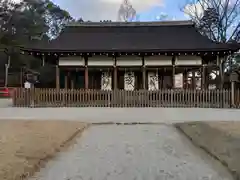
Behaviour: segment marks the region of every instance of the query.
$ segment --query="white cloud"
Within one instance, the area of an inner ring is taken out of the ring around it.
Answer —
[[[82,17],[85,20],[97,21],[104,20],[111,20],[115,21],[117,19],[117,15],[119,7],[123,0],[54,0],[55,3],[59,4],[61,8],[65,9],[70,12],[70,13],[73,17],[78,18]],[[163,0],[130,0],[131,4],[132,4],[134,9],[136,9],[137,13],[146,10],[151,7],[154,6],[163,6]]]

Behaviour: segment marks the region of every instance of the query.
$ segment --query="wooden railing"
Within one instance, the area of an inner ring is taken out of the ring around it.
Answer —
[[[225,108],[238,107],[239,102],[238,99],[240,98],[238,89],[236,92],[234,103],[233,101],[230,90],[192,90],[164,89],[156,91],[139,90],[133,91],[118,90],[110,91],[97,90],[63,89],[58,90],[56,89],[31,89],[31,90],[19,88],[14,90],[13,97],[13,102],[14,106],[19,107],[190,107],[213,108]]]

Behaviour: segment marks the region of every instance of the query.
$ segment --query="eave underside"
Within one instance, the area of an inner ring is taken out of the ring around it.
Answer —
[[[52,53],[108,53],[106,52],[113,53],[125,53],[123,52],[130,53],[153,53],[177,53],[200,52],[204,53],[205,52],[221,52],[234,51],[234,52],[238,50],[237,48],[221,48],[203,49],[102,49],[98,50],[92,49],[81,50],[73,49],[49,49],[31,48],[26,48],[23,47],[19,48],[23,51],[35,52]]]

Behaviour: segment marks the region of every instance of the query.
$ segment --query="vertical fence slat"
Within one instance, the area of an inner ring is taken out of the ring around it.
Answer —
[[[90,89],[86,90],[78,89],[46,89],[36,88],[31,90],[22,88],[17,88],[12,92],[13,104],[16,107],[190,107],[213,108],[231,108],[232,103],[231,100],[231,90],[227,89],[223,89],[209,90],[203,89],[199,90],[195,89],[163,89],[154,91],[142,90],[129,91],[121,90],[113,90],[109,91],[101,90],[94,90]],[[240,91],[236,89],[234,101],[235,108],[239,108],[240,99]]]

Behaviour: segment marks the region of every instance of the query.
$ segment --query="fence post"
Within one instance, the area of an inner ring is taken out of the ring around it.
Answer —
[[[233,80],[231,83],[231,107],[235,107],[235,83]]]
[[[35,91],[34,93],[35,89],[33,85],[30,89],[30,107],[34,107],[35,105],[34,106],[34,102],[35,96],[34,98],[35,94]]]
[[[107,90],[107,94],[108,98],[107,96],[108,100],[108,107],[111,107],[111,93],[110,95],[111,91]]]

